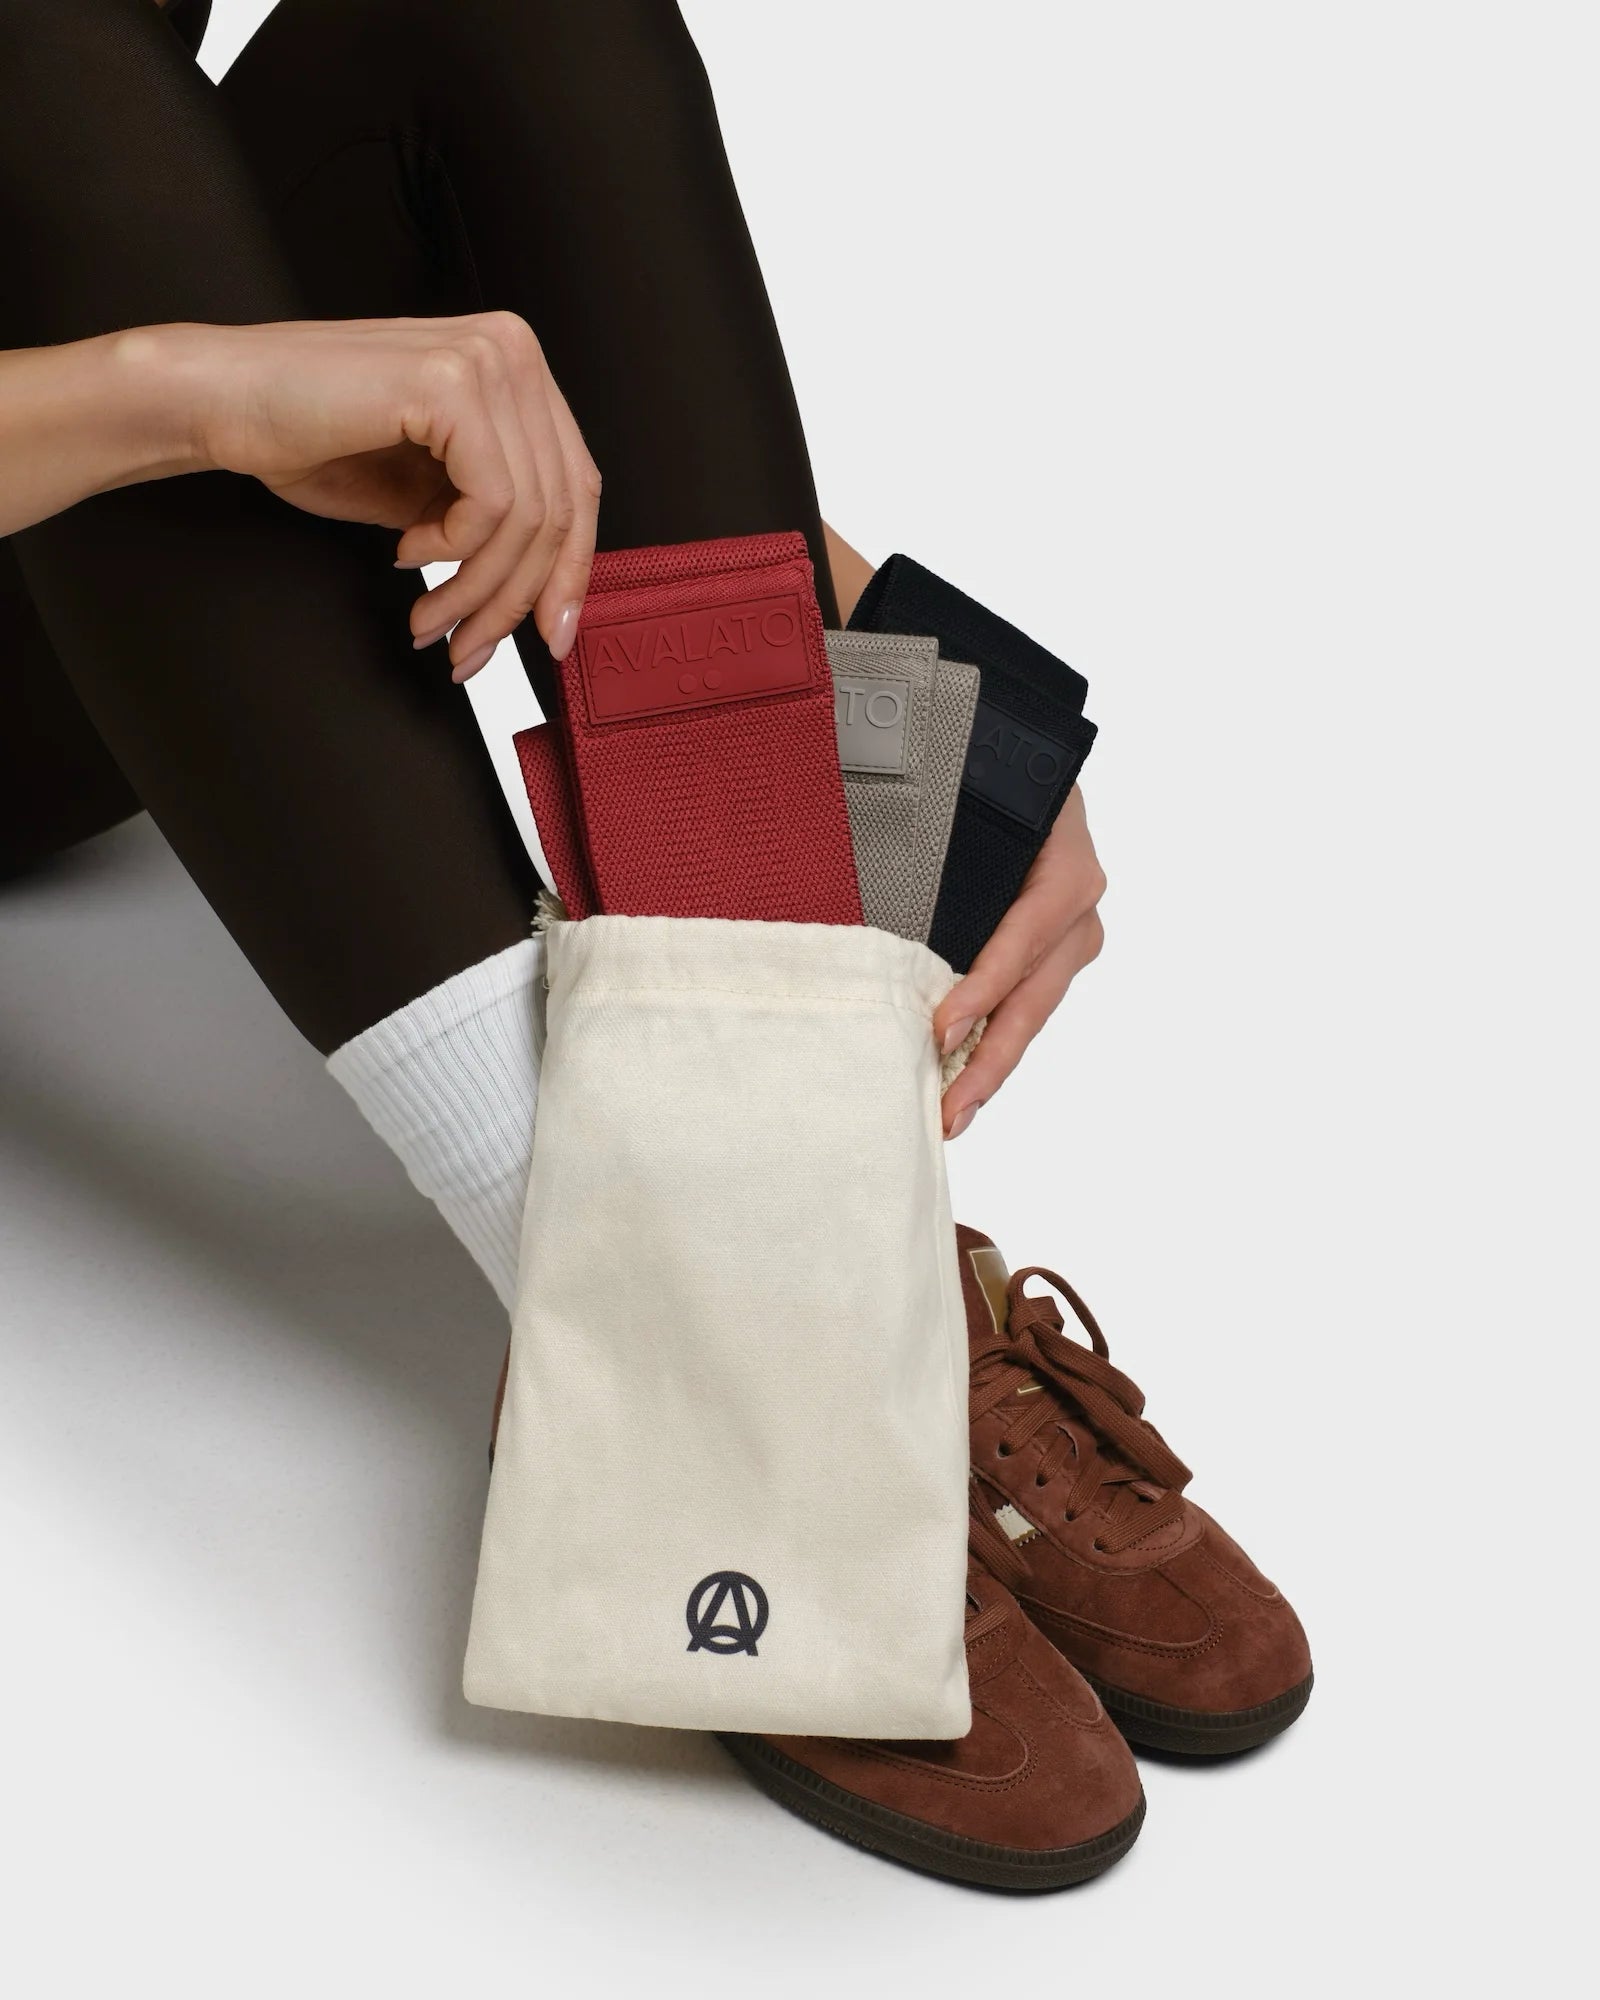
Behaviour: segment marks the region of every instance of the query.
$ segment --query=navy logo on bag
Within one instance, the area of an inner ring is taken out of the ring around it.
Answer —
[[[757,1656],[757,1641],[767,1625],[769,1610],[766,1594],[756,1580],[740,1572],[724,1571],[705,1576],[690,1594],[685,1614],[691,1637],[688,1652],[704,1649],[719,1654],[746,1653]],[[717,1622],[725,1607],[732,1622]]]

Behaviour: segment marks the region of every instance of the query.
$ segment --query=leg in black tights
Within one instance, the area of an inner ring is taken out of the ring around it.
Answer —
[[[676,7],[664,0],[282,0],[221,85],[222,96],[316,313],[339,317],[510,306],[533,324],[606,482],[600,546],[619,547],[789,527],[807,533],[829,623],[835,621],[806,446],[773,319],[723,150],[708,79]]]
[[[0,130],[0,195],[14,220],[0,344],[19,346],[178,318],[217,322],[504,307],[521,312],[538,331],[605,478],[603,546],[799,526],[826,580],[815,497],[786,369],[724,159],[705,77],[675,8],[656,0],[286,0],[236,66],[218,98],[149,0],[0,0],[8,120]],[[15,539],[20,569],[45,631],[99,737],[291,1018],[324,1051],[525,931],[532,884],[461,694],[437,655],[412,655],[405,623],[412,586],[391,570],[391,538],[303,517],[248,481],[217,474],[106,494]],[[523,654],[545,692],[549,666],[532,634]],[[21,655],[6,636],[3,672]]]
[[[27,869],[138,812],[138,800],[98,736],[56,660],[9,544],[0,540],[0,879]]]

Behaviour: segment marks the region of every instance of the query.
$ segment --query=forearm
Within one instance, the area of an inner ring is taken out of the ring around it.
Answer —
[[[8,535],[52,515],[89,496],[121,486],[203,468],[181,355],[181,329],[155,326],[52,347],[0,352],[0,535]]]

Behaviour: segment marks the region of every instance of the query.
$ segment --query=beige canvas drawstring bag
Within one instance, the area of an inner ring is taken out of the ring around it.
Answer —
[[[602,915],[549,930],[548,1031],[505,1403],[495,1456],[465,1671],[467,1697],[490,1706],[695,1729],[953,1739],[971,1726],[963,1648],[967,1486],[965,1334],[944,1166],[931,1016],[954,976],[926,947],[871,928]]]

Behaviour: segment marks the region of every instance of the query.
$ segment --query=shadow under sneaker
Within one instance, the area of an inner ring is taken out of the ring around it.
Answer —
[[[1221,1755],[1252,1748],[1288,1727],[1304,1710],[1313,1686],[1306,1636],[1291,1606],[1217,1523],[1182,1494],[1192,1475],[1143,1416],[1144,1399],[1137,1386],[1110,1363],[1106,1341],[1084,1303],[1058,1275],[1036,1266],[1009,1275],[991,1239],[962,1225],[957,1231],[970,1349],[971,1458],[978,1491],[1023,1566],[1015,1594],[1040,1631],[1092,1682],[1124,1735],[1135,1745],[1196,1755]],[[1025,1289],[1037,1277],[1068,1301],[1090,1343],[1068,1337],[1056,1299]]]

